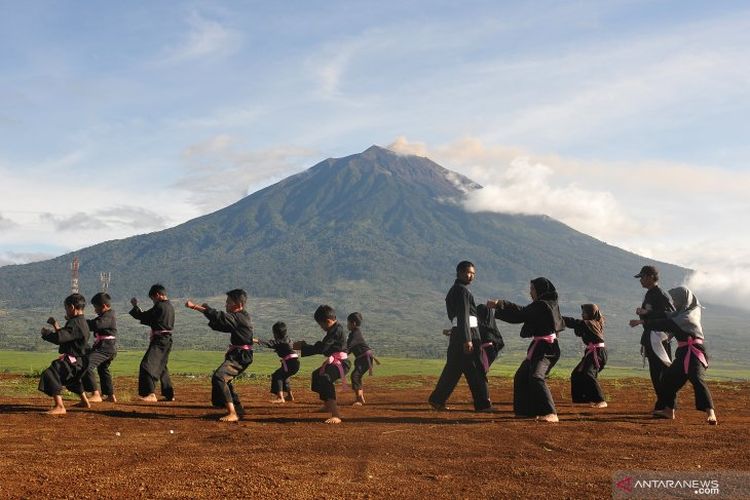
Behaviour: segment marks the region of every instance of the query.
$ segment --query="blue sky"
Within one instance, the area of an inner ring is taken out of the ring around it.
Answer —
[[[708,294],[740,290],[750,299],[750,237],[737,229],[750,213],[746,195],[750,186],[750,64],[750,7],[746,2],[634,1],[588,2],[273,2],[0,2],[0,234],[0,265],[40,259],[101,241],[168,227],[230,203],[246,194],[326,158],[356,153],[374,144],[425,155],[488,186],[485,194],[467,202],[467,209],[545,213],[604,240],[653,257],[707,271],[697,286]]]

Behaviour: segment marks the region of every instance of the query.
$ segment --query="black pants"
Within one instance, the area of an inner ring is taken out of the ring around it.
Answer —
[[[448,349],[446,363],[434,390],[428,399],[431,403],[442,406],[446,403],[456,386],[462,375],[465,377],[471,392],[475,410],[481,410],[491,407],[487,383],[487,379],[479,358],[478,341],[472,353],[465,353],[463,342],[451,338]]]
[[[606,348],[597,348],[595,352],[584,356],[577,366],[573,370],[570,377],[571,385],[571,395],[573,403],[597,403],[605,401],[604,395],[598,380],[598,373],[605,368],[608,356]],[[599,362],[599,368],[597,368],[593,357],[595,354],[598,358]]]
[[[668,368],[654,352],[650,342],[650,336],[644,335],[646,341],[642,342],[645,354],[648,361],[650,377],[654,391],[656,395],[657,399],[654,406],[654,410],[662,410],[667,406],[660,396],[660,387],[663,374],[666,370]],[[663,344],[668,355],[671,359],[671,347],[668,341],[664,341]]]
[[[55,359],[48,368],[42,372],[38,386],[38,390],[52,397],[60,395],[64,387],[72,392],[80,395],[83,391],[81,379],[84,373],[84,361],[81,357],[77,357],[76,363],[71,363],[67,357],[62,359]]]
[[[534,355],[531,360],[525,358],[516,372],[514,378],[514,388],[513,401],[514,413],[519,416],[541,416],[556,413],[554,402],[546,380],[547,376],[560,358],[560,349],[556,339],[551,345],[540,341],[536,347]]]
[[[300,367],[300,363],[298,358],[293,358],[285,361],[287,369],[284,369],[284,365],[273,372],[271,380],[271,388],[270,393],[277,394],[280,392],[291,392],[291,387],[289,382],[289,378],[297,373]]]
[[[695,395],[695,406],[697,410],[703,411],[714,408],[712,398],[709,390],[704,379],[706,369],[694,355],[690,355],[689,365],[687,374],[685,374],[684,367],[684,359],[688,354],[688,347],[681,347],[677,349],[673,363],[669,368],[665,369],[662,375],[661,386],[661,399],[667,408],[675,408],[676,398],[677,393],[684,385],[689,380],[693,386]],[[697,347],[702,350],[702,347]]]
[[[96,374],[97,374],[101,384],[101,394],[111,397],[114,393],[113,379],[109,369],[111,362],[116,358],[116,352],[109,350],[104,350],[94,347],[88,355],[87,360],[86,371],[82,379],[84,389],[88,392],[93,392],[100,389]]]
[[[367,355],[363,355],[360,357],[355,359],[350,379],[352,388],[355,391],[361,390],[363,386],[362,381],[363,375],[369,371],[370,367],[369,359]]]
[[[316,368],[312,373],[311,380],[311,390],[319,394],[319,398],[323,401],[336,400],[336,395],[334,383],[337,379],[342,378],[338,367],[333,364],[328,364],[321,375],[320,368]],[[344,376],[348,373],[350,366],[350,362],[346,360],[341,361]]]
[[[172,339],[171,335],[155,335],[151,341],[149,346],[140,364],[139,377],[139,395],[143,397],[155,392],[155,388],[157,381],[161,384],[161,394],[168,400],[174,399],[174,389],[171,382],[167,365],[172,346]]]
[[[237,412],[242,413],[242,406],[238,395],[234,389],[232,381],[239,375],[253,362],[253,354],[252,350],[243,350],[228,353],[223,362],[214,372],[212,376],[212,405],[216,407],[225,407],[229,401],[233,403]]]

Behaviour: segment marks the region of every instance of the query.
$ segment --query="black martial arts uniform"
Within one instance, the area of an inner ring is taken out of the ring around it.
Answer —
[[[647,327],[644,323],[641,344],[649,365],[650,376],[657,399],[653,410],[660,410],[664,409],[666,405],[659,397],[660,392],[659,388],[662,374],[668,366],[654,353],[651,341],[651,331],[660,331]],[[641,307],[649,312],[639,317],[645,321],[667,318],[667,313],[674,311],[674,307],[670,296],[657,285],[647,291]],[[671,348],[668,340],[663,342],[667,354],[671,359]]]
[[[481,340],[477,326],[471,326],[472,322],[476,322],[477,310],[472,293],[465,284],[456,279],[445,299],[448,318],[457,324],[451,330],[447,355],[446,363],[435,388],[427,400],[434,406],[443,407],[463,374],[466,379],[472,395],[475,410],[480,411],[491,407],[486,377],[480,361],[480,350]],[[473,346],[472,352],[466,354],[464,347],[467,342],[472,342]]]
[[[581,360],[572,371],[570,377],[572,402],[577,403],[597,403],[605,401],[604,395],[598,380],[598,373],[604,369],[608,358],[608,354],[606,346],[595,347],[604,343],[603,331],[600,336],[586,321],[571,317],[563,317],[565,326],[573,329],[576,336],[580,337],[586,350]]]
[[[72,392],[80,395],[83,391],[81,379],[85,371],[85,356],[88,346],[90,332],[84,316],[80,315],[67,320],[64,326],[56,332],[52,331],[42,334],[44,340],[59,346],[58,350],[60,357],[54,360],[47,369],[42,372],[38,386],[38,390],[52,397],[60,395],[63,387]]]
[[[704,378],[706,368],[695,353],[687,346],[678,346],[671,366],[664,369],[661,375],[661,382],[659,386],[659,397],[665,407],[675,409],[677,393],[689,379],[693,386],[695,395],[695,408],[702,411],[714,408],[711,395]],[[644,326],[652,330],[668,332],[672,333],[679,343],[683,343],[689,340],[693,341],[697,339],[702,342],[703,335],[691,335],[685,332],[671,319],[646,320]],[[703,343],[693,343],[691,348],[696,349],[703,354],[703,358],[707,360],[707,354]],[[687,374],[685,370],[685,359],[689,355]]]
[[[352,390],[356,391],[362,389],[362,378],[364,374],[372,369],[372,351],[366,342],[360,328],[357,327],[349,333],[347,340],[348,349],[351,355],[354,356],[354,364],[351,375]]]
[[[84,389],[88,392],[93,392],[100,389],[96,374],[98,374],[101,385],[101,394],[108,396],[114,395],[113,380],[109,368],[117,353],[116,340],[117,329],[115,313],[111,309],[90,320],[87,320],[88,326],[94,336],[94,342],[86,357],[87,361],[86,372],[82,380]]]
[[[344,329],[340,323],[336,322],[326,333],[323,339],[312,345],[305,344],[302,348],[301,353],[303,357],[318,354],[328,357],[324,365],[312,371],[311,384],[312,391],[318,393],[321,400],[325,401],[330,400],[336,400],[336,395],[334,383],[337,379],[344,377],[350,368],[350,363],[348,359],[343,359],[330,363],[326,363],[331,356],[340,353],[347,353],[346,342],[346,337]]]
[[[481,340],[480,348],[480,361],[485,376],[494,361],[504,347],[504,341],[496,322],[493,309],[487,308],[485,304],[478,304],[477,308],[478,328]]]
[[[536,338],[527,350],[527,358],[523,360],[514,377],[514,392],[513,399],[514,413],[518,416],[541,416],[557,413],[552,396],[545,379],[561,356],[557,338],[550,342],[545,341],[540,338],[561,332],[565,327],[557,302],[557,294],[552,284],[544,278],[537,278],[532,283],[543,280],[536,285],[537,299],[527,306],[520,306],[507,301],[498,301],[495,312],[496,318],[509,323],[523,323],[520,333],[521,338]]]
[[[174,399],[174,391],[167,365],[173,342],[172,337],[175,315],[173,306],[169,300],[157,301],[152,308],[144,312],[136,305],[128,313],[133,317],[151,328],[151,338],[149,346],[140,364],[139,377],[139,395],[144,397],[155,392],[155,386],[158,379],[161,387],[161,393],[168,402]]]
[[[271,387],[270,392],[274,394],[279,394],[279,392],[291,392],[291,388],[289,378],[299,372],[300,364],[298,357],[292,357],[296,354],[289,339],[286,335],[283,339],[273,339],[263,344],[274,350],[281,360],[281,366],[273,372],[271,380]]]
[[[246,369],[253,361],[253,329],[250,316],[245,310],[234,312],[220,311],[207,306],[203,314],[209,321],[208,325],[211,329],[221,332],[230,333],[230,345],[223,362],[214,372],[212,376],[212,405],[216,407],[225,407],[230,401],[234,404],[236,412],[240,415],[245,414],[239,398],[231,382]]]

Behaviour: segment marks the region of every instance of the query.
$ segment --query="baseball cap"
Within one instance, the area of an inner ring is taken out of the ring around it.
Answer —
[[[655,266],[645,265],[647,266],[643,266],[638,274],[634,275],[635,278],[640,278],[644,276],[658,276],[658,271]]]

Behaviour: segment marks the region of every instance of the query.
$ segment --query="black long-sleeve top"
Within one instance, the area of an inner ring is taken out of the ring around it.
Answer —
[[[174,308],[169,300],[163,300],[155,303],[151,309],[142,312],[139,306],[135,306],[128,312],[132,317],[138,320],[142,324],[150,326],[153,331],[173,330],[175,315]]]
[[[343,327],[340,323],[336,322],[326,333],[323,339],[312,345],[303,345],[301,352],[302,356],[321,354],[325,356],[330,356],[337,352],[348,352],[345,332]]]
[[[273,339],[266,341],[262,342],[262,344],[274,350],[279,357],[279,358],[283,358],[295,352],[290,341],[288,337],[284,337],[284,339]]]
[[[350,332],[347,339],[347,345],[348,351],[356,357],[358,357],[369,350],[371,349],[366,342],[360,328],[356,328]]]
[[[565,326],[556,301],[536,300],[526,306],[520,306],[511,302],[502,300],[498,302],[495,312],[496,318],[509,323],[523,323],[520,333],[520,337],[524,338],[528,338],[536,336],[544,336],[564,330]]]
[[[583,320],[571,317],[563,317],[564,322],[566,327],[574,329],[574,334],[582,339],[583,343],[587,344],[592,343],[596,344],[604,341],[604,334],[600,336],[590,328],[588,324]]]
[[[639,316],[642,320],[647,321],[666,318],[668,313],[675,310],[670,296],[657,285],[647,291],[641,307],[648,312]],[[648,326],[645,322],[643,326],[644,330],[641,339],[641,345],[648,345],[650,341],[650,333],[656,329]]]
[[[44,340],[59,346],[58,351],[61,354],[68,354],[75,357],[80,357],[84,356],[87,350],[90,333],[85,317],[81,314],[67,320],[65,325],[57,331],[52,331],[42,334]]]
[[[477,316],[476,306],[473,295],[466,285],[456,280],[448,292],[445,299],[446,305],[446,310],[449,320],[456,320],[456,327],[452,328],[451,333],[451,337],[461,341],[461,343],[480,341],[478,330],[470,327],[470,316]]]
[[[697,337],[683,330],[670,318],[664,318],[660,319],[652,319],[644,320],[644,328],[646,328],[650,331],[661,331],[670,333],[679,341],[687,341],[688,337]],[[701,335],[699,338],[704,339]]]
[[[253,341],[253,328],[250,315],[244,309],[236,312],[227,312],[214,309],[207,306],[203,314],[209,321],[208,327],[216,331],[230,333],[230,343],[237,346],[244,345],[252,345]]]
[[[116,319],[114,311],[110,309],[102,313],[94,318],[86,321],[91,332],[96,336],[111,336],[116,337],[117,332]],[[94,343],[94,347],[105,352],[114,352],[116,349],[116,339],[110,339],[106,340],[102,340]]]

